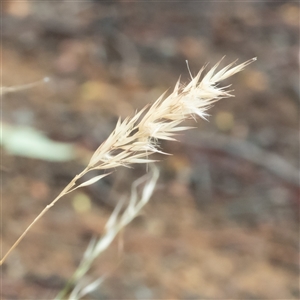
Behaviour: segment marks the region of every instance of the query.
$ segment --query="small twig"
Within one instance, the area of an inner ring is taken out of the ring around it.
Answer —
[[[201,148],[221,151],[233,156],[241,158],[251,162],[252,163],[264,168],[281,179],[297,187],[300,187],[300,176],[299,171],[280,156],[276,154],[267,151],[248,141],[219,134],[210,135],[202,133],[189,139],[185,137],[184,144],[197,148]]]

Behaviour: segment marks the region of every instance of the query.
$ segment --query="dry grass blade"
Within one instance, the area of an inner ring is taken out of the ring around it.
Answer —
[[[31,83],[17,86],[9,87],[0,87],[0,94],[1,96],[9,93],[14,92],[20,91],[35,87],[36,86],[42,83],[46,83],[50,81],[51,80],[47,77],[45,77],[45,78],[39,81],[38,81]]]

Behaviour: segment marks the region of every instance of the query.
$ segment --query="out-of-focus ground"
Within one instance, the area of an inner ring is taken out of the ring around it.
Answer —
[[[178,137],[181,143],[164,142],[161,147],[174,156],[159,156],[161,172],[157,191],[143,212],[99,259],[91,273],[92,277],[106,275],[105,282],[87,299],[299,299],[299,105],[299,4],[287,1],[277,2],[200,2],[190,1],[168,2],[111,2],[91,1],[79,2],[7,1],[2,4],[2,57],[1,76],[2,86],[14,86],[34,82],[48,75],[52,81],[34,88],[5,95],[2,100],[2,125],[18,128],[29,127],[39,130],[52,141],[72,143],[76,150],[76,159],[65,162],[54,162],[14,155],[3,149],[1,166],[2,178],[2,245],[2,255],[35,217],[85,165],[90,155],[114,128],[118,116],[125,117],[154,100],[164,91],[173,87],[180,75],[183,82],[189,81],[186,59],[193,75],[208,61],[211,67],[225,55],[223,66],[236,59],[241,62],[256,56],[259,60],[227,81],[233,84],[235,98],[223,100],[210,110],[210,123],[198,119],[197,128]],[[6,261],[1,274],[1,299],[53,299],[77,266],[91,237],[99,236],[119,197],[129,192],[132,181],[145,172],[146,168],[137,165],[133,170],[119,169],[108,179],[65,197],[43,217]]]

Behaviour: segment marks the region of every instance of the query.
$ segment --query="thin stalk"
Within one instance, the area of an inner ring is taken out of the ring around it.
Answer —
[[[21,235],[7,252],[1,260],[0,265],[2,265],[6,259],[22,240],[26,235],[28,232],[35,224],[50,208],[54,206],[57,201],[65,195],[72,191],[72,189],[76,184],[77,180],[84,176],[89,170],[87,168],[84,170],[79,174],[74,177],[70,182],[60,193],[51,203],[44,208],[41,212],[30,224]]]

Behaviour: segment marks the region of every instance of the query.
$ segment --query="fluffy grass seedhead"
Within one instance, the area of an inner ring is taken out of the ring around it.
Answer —
[[[181,85],[179,80],[172,93],[165,98],[165,93],[149,107],[145,107],[131,118],[127,118],[123,121],[119,120],[113,132],[107,139],[95,152],[88,165],[88,169],[108,169],[117,167],[122,165],[127,166],[136,163],[144,163],[151,162],[150,155],[157,152],[162,153],[159,147],[158,140],[175,140],[174,136],[177,132],[189,129],[190,127],[179,125],[185,120],[198,116],[203,119],[208,118],[207,110],[211,107],[214,102],[226,97],[232,97],[228,86],[219,88],[218,83],[233,75],[238,72],[242,71],[245,67],[256,59],[255,58],[233,67],[234,63],[232,63],[217,72],[215,71],[221,62],[217,63],[206,75],[202,76],[205,68],[202,68],[196,76],[185,86]]]
[[[199,117],[205,120],[208,115],[207,112],[214,102],[226,97],[233,97],[230,93],[229,86],[225,87],[219,87],[217,83],[241,71],[249,64],[256,60],[255,58],[233,67],[234,62],[217,72],[215,72],[221,61],[214,66],[208,73],[201,78],[203,72],[205,67],[201,69],[199,73],[185,86],[178,81],[172,93],[165,98],[165,93],[150,106],[146,106],[132,117],[124,120],[119,119],[114,130],[106,140],[100,145],[91,158],[89,163],[85,169],[79,174],[74,177],[71,181],[51,203],[45,207],[42,211],[26,229],[0,261],[1,266],[8,256],[24,237],[36,222],[62,197],[78,188],[90,185],[108,175],[108,173],[93,177],[93,178],[80,184],[78,182],[85,174],[92,170],[106,170],[111,169],[121,166],[129,166],[135,163],[149,163],[153,161],[148,157],[154,153],[164,153],[160,149],[158,140],[175,140],[176,133],[191,128],[186,126],[180,126],[181,123],[187,119]],[[8,88],[0,90],[1,94],[13,91]],[[123,227],[127,225],[122,216],[121,223]],[[18,89],[27,88],[33,84],[19,87]]]

